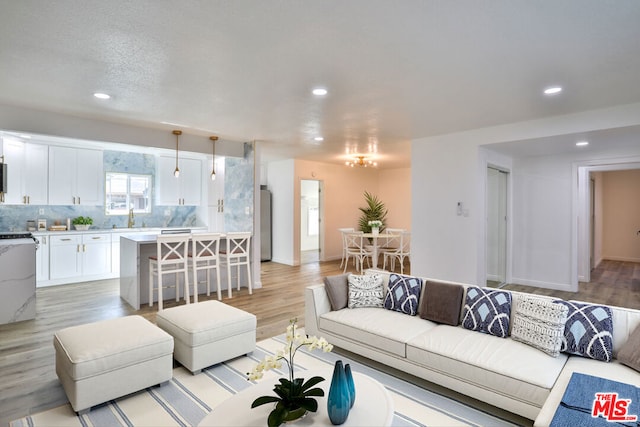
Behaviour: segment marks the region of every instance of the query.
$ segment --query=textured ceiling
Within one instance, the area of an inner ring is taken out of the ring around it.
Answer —
[[[259,1],[95,0],[0,0],[0,103],[10,104],[168,130],[176,127],[161,122],[179,123],[185,133],[216,134],[228,141],[262,140],[265,158],[290,157],[342,163],[348,153],[373,153],[383,167],[409,165],[411,139],[494,125],[640,102],[640,2],[636,0],[576,0],[547,2],[527,0],[390,1],[386,0]],[[554,83],[565,87],[561,96],[543,97],[541,90]],[[324,98],[313,97],[310,90],[319,85],[330,91]],[[97,90],[113,95],[109,101],[100,101],[91,96]]]

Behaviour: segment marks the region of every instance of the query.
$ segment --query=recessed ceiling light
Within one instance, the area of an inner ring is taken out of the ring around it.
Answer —
[[[98,93],[94,93],[93,96],[99,99],[110,99],[111,96],[105,93],[104,93],[96,92]]]
[[[547,95],[552,95],[560,93],[562,91],[562,87],[556,86],[552,87],[550,87],[544,90],[544,93]]]
[[[585,146],[589,145],[589,142],[587,141],[580,141],[575,143],[576,146]]]
[[[312,93],[317,96],[323,96],[327,94],[329,92],[324,88],[317,88],[313,89]]]
[[[319,141],[319,142],[324,140],[324,138],[320,136],[314,138],[315,141]]]

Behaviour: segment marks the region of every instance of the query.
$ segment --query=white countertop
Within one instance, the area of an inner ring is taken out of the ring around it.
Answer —
[[[74,230],[54,231],[50,230],[42,231],[36,231],[32,232],[33,236],[55,234],[80,234],[103,233],[159,233],[163,230],[169,230],[188,229],[196,231],[206,231],[208,227],[200,226],[194,227],[150,227],[128,228],[121,227],[119,228],[106,228],[102,229],[98,228],[91,228],[88,230]]]

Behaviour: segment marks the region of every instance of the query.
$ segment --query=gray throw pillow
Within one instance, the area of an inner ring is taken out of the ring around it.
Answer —
[[[630,335],[627,340],[618,352],[617,358],[619,362],[639,372],[640,372],[640,325],[635,328],[635,329]]]
[[[453,326],[457,326],[460,321],[460,315],[464,290],[463,286],[433,281],[427,281],[424,286],[424,295],[419,308],[419,316],[424,319]]]
[[[568,309],[565,305],[539,298],[523,296],[518,298],[515,310],[511,333],[512,339],[519,341],[538,349],[548,354],[554,358],[559,356],[564,336],[565,324],[567,319]]]
[[[348,303],[348,279],[349,273],[340,275],[327,276],[323,279],[328,298],[333,312],[347,307]]]
[[[383,308],[384,298],[384,291],[382,278],[379,274],[373,273],[374,274],[357,275],[349,274],[348,279],[348,285],[349,291],[348,304],[348,308],[377,307]]]

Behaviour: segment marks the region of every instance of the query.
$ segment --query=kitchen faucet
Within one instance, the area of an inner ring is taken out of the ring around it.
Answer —
[[[132,207],[129,211],[128,222],[128,228],[132,228],[135,223],[133,209]]]

